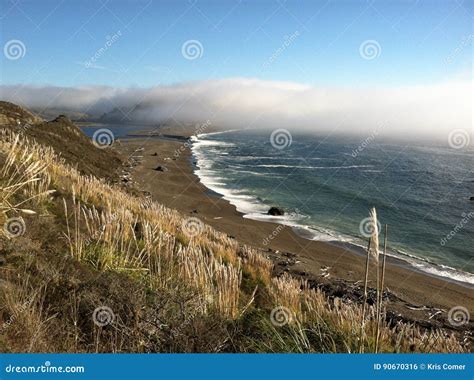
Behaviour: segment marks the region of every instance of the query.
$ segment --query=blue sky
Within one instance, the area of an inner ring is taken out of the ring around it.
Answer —
[[[1,84],[46,84],[62,86],[105,85],[116,87],[150,86],[196,80],[242,77],[281,81],[290,81],[313,85],[350,86],[392,86],[435,83],[472,70],[473,36],[473,1],[461,0],[443,1],[178,1],[48,0],[38,1],[1,0],[1,44],[4,49],[8,41],[19,40],[25,46],[24,56],[13,60],[1,55]],[[201,56],[191,61],[182,55],[183,43],[194,39],[202,45]],[[376,55],[375,59],[364,59],[359,50],[364,41],[375,41]],[[110,46],[105,49],[107,41],[113,41]]]

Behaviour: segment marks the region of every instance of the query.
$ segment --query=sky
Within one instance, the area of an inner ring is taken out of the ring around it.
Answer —
[[[400,134],[414,129],[419,133],[444,135],[457,126],[472,131],[472,77],[474,0],[414,0],[410,1],[332,0],[313,1],[257,0],[250,1],[68,0],[0,0],[1,46],[1,97],[27,106],[69,108],[76,110],[106,112],[115,107],[126,110],[140,102],[148,103],[140,117],[144,122],[172,118],[189,121],[193,119],[205,120],[213,117],[225,127],[235,127],[241,114],[251,114],[243,123],[277,124],[312,128],[316,120],[319,127],[334,128],[342,123],[346,129],[367,133],[383,124],[398,124]]]
[[[432,83],[472,69],[472,41],[465,42],[472,34],[474,1],[458,0],[418,1],[274,1],[256,0],[250,1],[228,0],[215,1],[87,0],[1,0],[1,45],[11,40],[21,40],[25,47],[25,56],[17,60],[2,59],[2,84],[51,84],[63,86],[100,85],[145,87],[194,80],[235,77],[246,77],[278,81],[289,81],[314,85],[403,85]],[[186,59],[182,53],[183,43],[198,40],[201,54],[195,59]],[[376,41],[377,57],[372,60],[361,57],[360,48],[363,41]],[[88,68],[84,65],[106,46],[107,41],[113,41]]]

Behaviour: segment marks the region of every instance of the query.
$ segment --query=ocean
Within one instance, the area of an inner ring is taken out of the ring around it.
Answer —
[[[291,226],[299,233],[308,239],[332,242],[343,242],[356,246],[366,247],[365,227],[370,207],[376,207],[381,225],[389,224],[388,240],[389,254],[404,260],[420,270],[436,275],[474,284],[474,203],[469,198],[474,195],[474,152],[470,149],[455,149],[448,146],[424,146],[380,142],[375,136],[368,138],[328,138],[305,134],[290,133],[282,130],[274,132],[231,131],[203,134],[193,137],[192,151],[196,162],[196,173],[205,186],[224,197],[248,218],[278,222]],[[281,207],[285,212],[285,216],[275,217],[266,214],[271,206]]]

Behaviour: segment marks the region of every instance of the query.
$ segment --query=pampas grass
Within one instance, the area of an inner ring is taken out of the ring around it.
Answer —
[[[413,344],[417,351],[437,351],[462,352],[463,349],[453,336],[441,331],[422,332],[418,327],[400,322],[393,326],[386,322],[382,310],[382,293],[377,294],[377,308],[366,306],[370,256],[378,263],[378,229],[375,208],[370,212],[374,229],[368,246],[364,290],[364,303],[360,305],[338,299],[329,299],[319,290],[311,289],[306,281],[297,280],[288,274],[278,277],[272,277],[273,264],[256,249],[239,243],[207,225],[203,225],[192,239],[185,236],[182,226],[186,219],[183,215],[156,202],[136,197],[95,177],[82,175],[75,169],[68,165],[50,149],[11,132],[0,131],[0,155],[7,158],[0,172],[0,187],[1,215],[22,210],[26,213],[34,213],[33,206],[43,207],[54,189],[61,191],[64,213],[58,212],[57,217],[65,220],[64,237],[70,257],[99,271],[114,271],[124,273],[147,289],[171,299],[178,294],[194,294],[194,315],[217,316],[228,323],[238,323],[254,307],[259,309],[268,325],[271,309],[279,305],[291,311],[292,317],[288,325],[280,327],[271,326],[273,340],[283,342],[288,335],[296,352],[363,352],[365,348],[391,352],[408,351]],[[16,305],[24,299],[13,292],[7,305],[13,315],[17,316]],[[247,295],[242,288],[242,271],[255,280]],[[32,309],[31,321],[47,320],[45,309]],[[384,250],[380,291],[383,290],[386,249]],[[376,335],[376,347],[364,337]],[[27,203],[31,209],[23,208]],[[385,232],[385,249],[387,237]]]
[[[0,132],[0,138],[10,141],[6,144],[7,152],[6,158],[0,173],[2,180],[0,183],[0,211],[4,216],[10,212],[21,212],[27,214],[34,214],[34,210],[26,209],[22,206],[29,203],[34,204],[39,204],[53,192],[49,188],[51,179],[46,171],[48,159],[51,151],[45,150],[45,161],[39,161],[37,153],[22,149],[23,143],[19,136],[5,132]],[[18,200],[19,195],[23,196],[22,201]]]
[[[377,215],[376,208],[371,208],[369,215],[370,220],[369,223],[369,227],[371,230],[371,234],[368,252],[373,256],[375,263],[379,264],[378,263],[379,259],[379,232]]]
[[[387,242],[387,234],[388,228],[385,224],[383,259],[382,262],[382,270],[380,273],[379,256],[379,221],[378,223],[376,208],[371,208],[369,215],[369,223],[371,231],[371,235],[369,239],[367,250],[364,284],[364,294],[361,319],[360,334],[360,343],[359,352],[364,352],[365,340],[366,342],[365,331],[366,316],[365,314],[367,299],[368,278],[370,270],[370,257],[373,257],[376,267],[376,284],[375,317],[376,325],[374,342],[375,340],[374,350],[375,354],[379,351],[380,333],[382,321],[384,317],[382,310],[383,291],[385,275],[386,254]]]
[[[379,283],[378,267],[379,257],[379,240],[378,233],[379,235],[378,226],[377,213],[375,208],[371,208],[369,215],[368,228],[370,229],[371,235],[369,239],[367,250],[366,260],[366,264],[364,282],[364,292],[362,313],[361,317],[360,336],[360,347],[359,352],[364,352],[365,336],[365,311],[367,302],[368,292],[367,294],[369,272],[370,268],[370,257],[372,256],[375,262],[377,270],[376,276],[377,280],[377,299],[378,301]]]
[[[244,268],[254,278],[259,280],[266,285],[270,284],[273,267],[273,263],[256,250],[246,246],[241,247],[241,254],[243,258]]]
[[[382,317],[382,312],[383,294],[385,274],[386,257],[387,241],[388,226],[385,224],[384,239],[384,244],[382,264],[382,270],[380,280],[380,290],[378,287],[377,296],[377,329],[376,334],[375,353],[377,353],[379,349],[380,330],[380,326]],[[377,274],[377,281],[378,279],[378,272]],[[376,283],[379,285],[379,282]]]
[[[282,277],[272,279],[269,291],[275,305],[287,308],[292,313],[289,317],[289,322],[296,320],[302,320],[302,307],[301,298],[302,294],[301,287],[302,283],[285,273]]]

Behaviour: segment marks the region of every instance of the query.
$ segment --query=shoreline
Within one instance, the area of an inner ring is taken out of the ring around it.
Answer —
[[[451,277],[447,274],[443,275],[442,271],[456,272],[459,276],[470,275],[470,273],[461,271],[455,268],[439,264],[434,263],[428,260],[409,254],[405,254],[393,249],[387,249],[387,259],[389,263],[425,275],[457,284],[463,287],[474,290],[474,284],[470,282],[462,280],[458,278]],[[311,227],[303,225],[285,223],[286,220],[280,220],[276,217],[267,217],[267,214],[262,214],[262,217],[257,218],[250,213],[246,213],[238,210],[238,207],[223,195],[212,189],[206,187],[209,194],[223,199],[228,202],[237,209],[243,219],[247,219],[259,222],[276,224],[285,226],[292,229],[295,234],[308,241],[315,241],[329,245],[338,248],[350,251],[354,254],[365,258],[366,252],[366,248],[361,244],[347,240],[320,240],[312,237]],[[425,264],[431,271],[417,267],[416,264],[421,265]]]
[[[362,245],[352,241],[346,240],[323,240],[313,239],[310,230],[312,228],[304,225],[285,223],[287,220],[283,218],[280,221],[278,217],[270,217],[266,214],[262,214],[259,218],[255,217],[255,213],[247,213],[238,210],[238,206],[224,195],[206,186],[202,180],[196,172],[197,166],[190,162],[193,168],[193,174],[197,176],[206,188],[208,193],[216,197],[221,198],[233,206],[243,219],[266,223],[272,223],[278,225],[282,225],[292,229],[295,234],[308,241],[315,241],[326,244],[341,249],[347,250],[358,256],[365,258],[366,254],[366,248]],[[461,271],[455,268],[434,263],[422,258],[413,255],[400,253],[399,251],[392,249],[387,249],[387,263],[428,276],[453,283],[468,289],[474,290],[474,284],[460,279],[441,274],[443,270],[445,271],[456,272],[459,276],[468,275],[471,273]],[[425,264],[427,267],[432,268],[432,272],[423,269],[416,266],[416,264],[421,265]],[[193,153],[192,160],[196,159]]]
[[[286,213],[282,216],[270,216],[266,212],[272,204],[263,205],[258,199],[245,196],[244,199],[224,187],[220,182],[222,178],[209,175],[207,169],[193,164],[194,173],[209,190],[232,204],[241,213],[243,218],[285,225],[293,229],[295,233],[307,240],[324,242],[334,246],[349,250],[356,254],[365,256],[367,242],[360,238],[341,231],[327,229],[323,224],[308,224],[301,221],[304,216],[293,213]],[[468,288],[474,289],[474,274],[448,265],[434,262],[422,255],[411,253],[409,247],[400,248],[390,247],[390,242],[387,247],[387,255],[396,265],[405,266],[414,271],[455,283]],[[219,132],[198,134],[200,135],[190,137],[193,144],[191,149],[193,158],[197,163],[201,158],[204,162],[209,159],[200,147],[202,140],[205,147],[207,141],[205,136],[233,132],[233,130]],[[283,206],[276,203],[277,207]]]
[[[121,139],[120,153],[130,156],[137,148],[144,148],[138,153],[144,158],[131,171],[131,186],[164,205],[199,219],[243,243],[253,246],[275,262],[275,275],[288,272],[332,293],[336,287],[335,297],[341,292],[358,294],[363,275],[365,260],[363,252],[356,252],[356,245],[351,246],[344,242],[326,242],[309,240],[301,236],[290,227],[276,222],[256,220],[247,218],[219,194],[204,186],[194,171],[193,156],[188,144],[183,150],[183,141],[170,139],[162,140],[157,138],[143,139],[135,138]],[[473,322],[457,328],[447,324],[447,314],[452,307],[461,306],[470,310],[474,310],[474,300],[471,285],[424,272],[405,261],[392,256],[387,256],[386,291],[390,300],[386,309],[395,317],[424,324],[461,330],[472,328]],[[171,127],[169,134],[190,137],[189,128],[184,128],[181,132]],[[272,235],[275,231],[279,231],[268,244],[264,244],[264,239]],[[158,166],[165,166],[167,171],[152,170]],[[374,286],[374,276],[369,276],[369,286]]]

